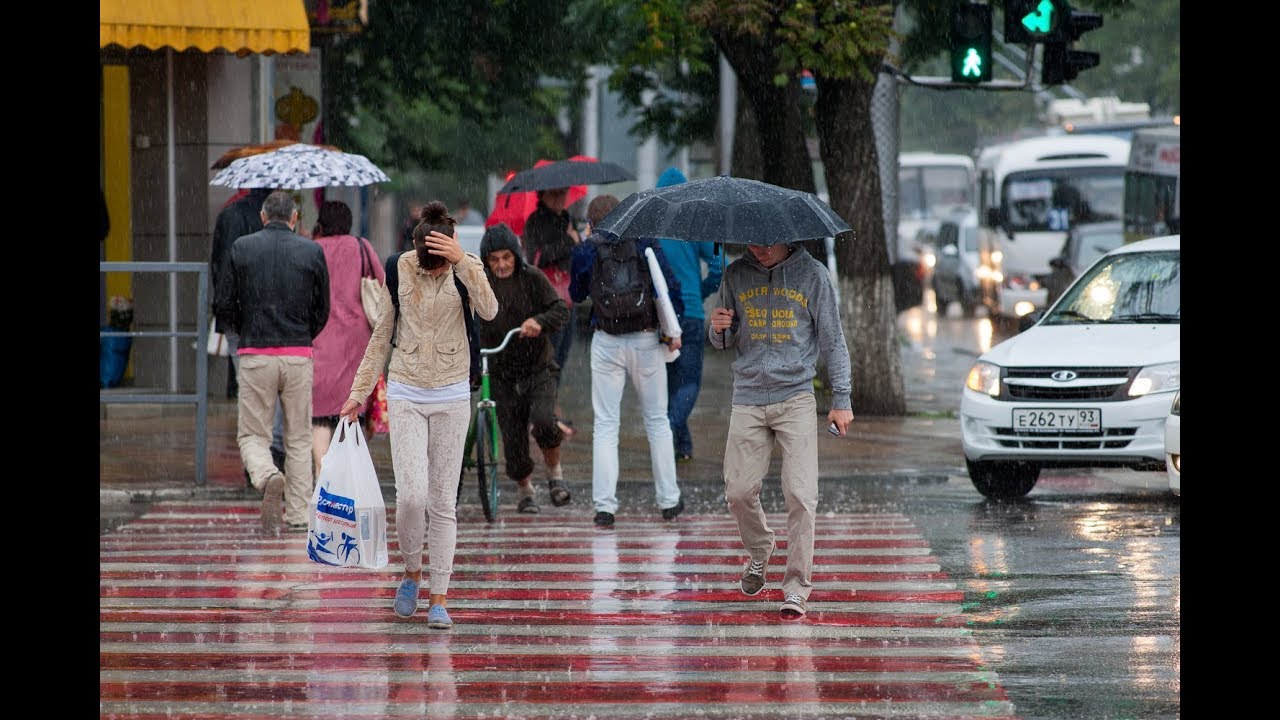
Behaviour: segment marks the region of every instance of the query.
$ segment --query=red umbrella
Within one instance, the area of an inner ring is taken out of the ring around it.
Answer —
[[[505,222],[517,235],[522,235],[524,225],[528,217],[537,207],[537,192],[531,191],[499,194],[496,199],[494,208],[485,223],[486,227]],[[586,185],[570,186],[565,206],[571,205],[586,196],[588,190]],[[598,162],[597,158],[583,155],[577,155],[568,159],[576,161]],[[546,159],[541,159],[535,163],[534,167],[540,167],[554,162]]]

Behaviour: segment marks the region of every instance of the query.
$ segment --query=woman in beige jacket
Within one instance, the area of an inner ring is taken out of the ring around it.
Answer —
[[[479,257],[464,253],[455,236],[455,222],[442,202],[432,201],[425,206],[413,234],[414,252],[405,252],[398,259],[399,319],[388,290],[379,301],[378,319],[341,414],[354,422],[383,368],[387,366],[387,395],[391,449],[396,491],[396,529],[405,570],[392,607],[399,617],[411,617],[417,609],[425,538],[430,558],[428,628],[447,629],[453,626],[445,605],[456,546],[456,500],[465,441],[470,419],[470,355],[461,297],[452,279],[455,273],[467,289],[471,308],[482,319],[491,320],[499,308]],[[397,345],[391,345],[393,328]]]

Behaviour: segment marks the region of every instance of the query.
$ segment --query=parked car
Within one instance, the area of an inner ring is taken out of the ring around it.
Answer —
[[[1165,424],[1165,442],[1166,464],[1170,490],[1175,495],[1180,496],[1180,390],[1175,393]]]
[[[1070,229],[1058,254],[1049,261],[1051,271],[1046,283],[1047,292],[1046,307],[1055,301],[1081,272],[1106,253],[1124,243],[1123,223],[1118,220],[1105,222],[1077,224]]]
[[[938,316],[945,316],[948,308],[953,302],[961,305],[962,315],[967,318],[973,317],[977,308],[981,303],[980,277],[982,268],[978,244],[979,240],[976,208],[966,207],[956,211],[940,224],[936,241],[935,260],[933,264],[932,281]]]
[[[985,496],[997,499],[1022,497],[1033,489],[1044,467],[1119,467],[1151,471],[1166,470],[1165,425],[1173,396],[1180,388],[1180,234],[1121,245],[1090,266],[1047,311],[1035,311],[1036,323],[981,355],[967,374],[960,407],[963,452],[972,484]]]

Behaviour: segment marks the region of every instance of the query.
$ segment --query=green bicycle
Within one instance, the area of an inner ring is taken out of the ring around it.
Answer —
[[[521,327],[515,327],[509,331],[496,348],[481,348],[481,385],[472,424],[468,432],[464,453],[464,460],[458,494],[460,498],[462,485],[468,470],[474,468],[477,472],[479,495],[486,521],[493,522],[497,516],[499,504],[498,454],[499,432],[496,411],[497,403],[491,399],[488,357],[504,350],[513,337],[519,334]]]

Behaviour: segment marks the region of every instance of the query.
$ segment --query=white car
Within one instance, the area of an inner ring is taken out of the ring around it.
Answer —
[[[1173,397],[1180,387],[1180,236],[1175,234],[1123,245],[1098,259],[1070,285],[1052,309],[1037,312],[1035,324],[980,356],[966,377],[960,408],[963,451],[972,484],[985,496],[998,499],[1023,497],[1034,488],[1043,467],[1116,467],[1150,471],[1166,470],[1165,427]]]
[[[1175,495],[1180,496],[1180,389],[1174,396],[1165,424],[1165,443],[1166,465],[1170,491]]]

